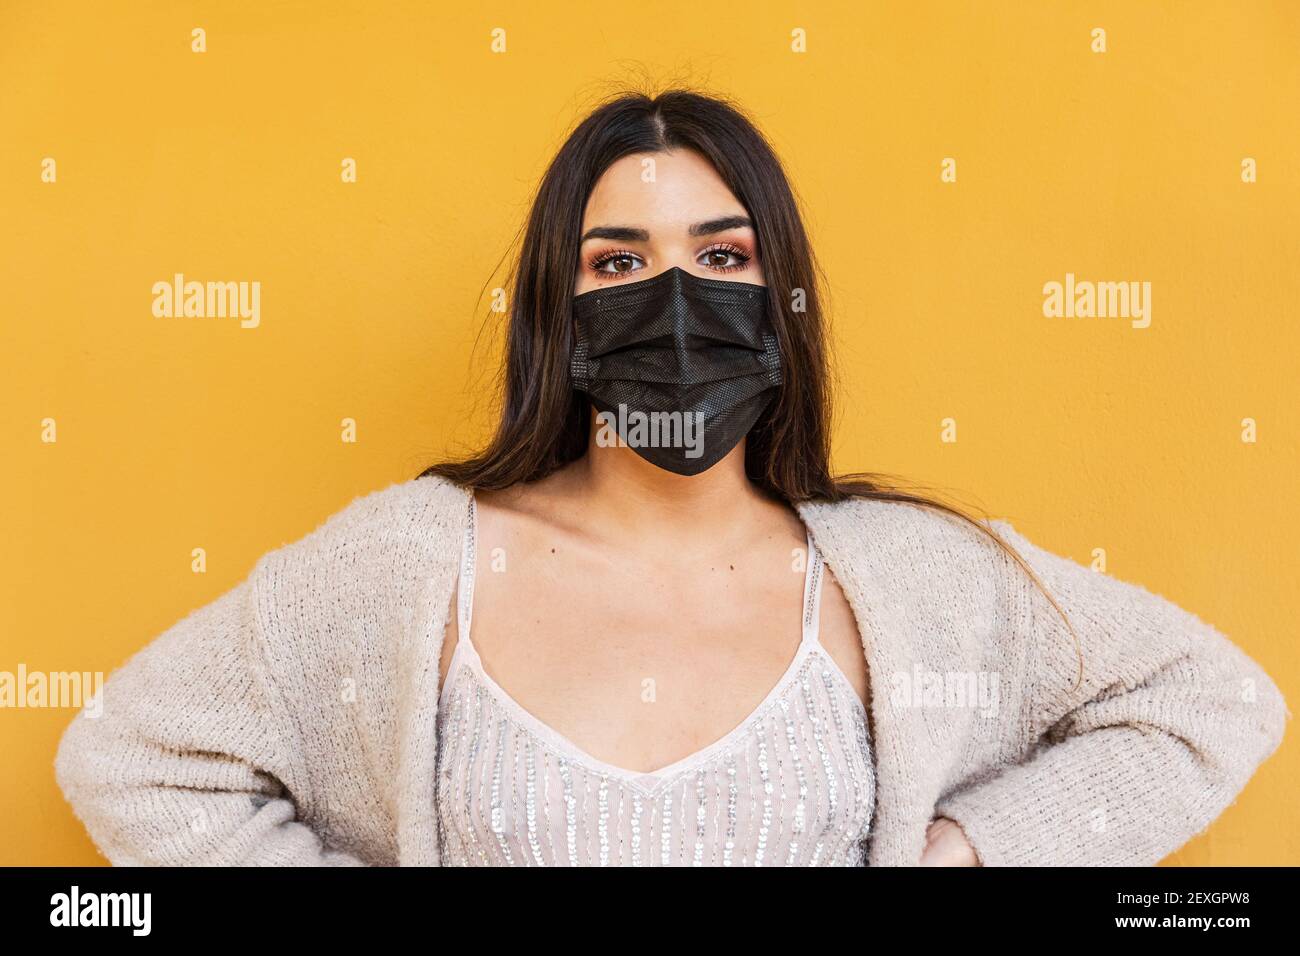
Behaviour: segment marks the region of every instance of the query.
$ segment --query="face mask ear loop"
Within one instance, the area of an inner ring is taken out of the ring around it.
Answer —
[[[584,390],[590,387],[588,356],[589,343],[580,338],[575,345],[571,356],[570,371],[574,388]]]
[[[769,380],[773,386],[780,386],[783,380],[781,368],[780,355],[778,343],[776,336],[770,333],[763,333],[764,347],[764,353],[759,359],[767,371]]]

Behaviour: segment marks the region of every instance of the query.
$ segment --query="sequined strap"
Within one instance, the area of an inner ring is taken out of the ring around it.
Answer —
[[[470,631],[473,608],[474,579],[476,560],[477,517],[475,497],[471,490],[468,506],[469,512],[463,542],[457,599],[458,613],[458,644],[463,644]]]
[[[809,532],[807,540],[805,585],[804,589],[802,639],[804,643],[818,644],[820,617],[820,606],[823,572],[823,564],[821,556]]]

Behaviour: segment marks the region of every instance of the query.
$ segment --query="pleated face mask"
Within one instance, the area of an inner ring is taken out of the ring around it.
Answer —
[[[574,387],[588,396],[597,410],[597,444],[629,446],[646,461],[683,476],[697,475],[716,464],[743,439],[769,404],[782,380],[776,334],[768,313],[766,288],[755,284],[699,278],[675,266],[655,277],[614,288],[590,291],[574,297],[575,345],[570,363]]]

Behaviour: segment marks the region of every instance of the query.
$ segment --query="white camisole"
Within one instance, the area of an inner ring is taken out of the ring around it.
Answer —
[[[802,638],[784,675],[745,720],[716,742],[651,774],[628,770],[596,759],[524,709],[486,673],[470,637],[476,552],[476,516],[472,496],[458,587],[458,638],[441,693],[437,716],[436,809],[442,865],[535,866],[644,866],[865,865],[865,846],[875,801],[875,780],[866,713],[850,682],[817,640],[823,563],[809,535]]]

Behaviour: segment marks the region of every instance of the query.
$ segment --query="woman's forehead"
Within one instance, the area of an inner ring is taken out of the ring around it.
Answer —
[[[685,230],[702,220],[729,215],[745,215],[744,209],[708,161],[694,150],[680,149],[669,152],[630,154],[613,163],[596,183],[585,209],[582,231],[598,226],[638,227],[650,230]]]

